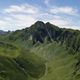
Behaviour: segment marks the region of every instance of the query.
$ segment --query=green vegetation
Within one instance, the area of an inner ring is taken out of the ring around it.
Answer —
[[[60,45],[61,44],[58,44],[55,42],[52,43],[44,45],[43,43],[41,46],[31,49],[33,50],[31,51],[37,52],[38,55],[44,57],[46,60],[47,67],[46,74],[39,80],[74,80],[72,79],[77,80],[77,79],[78,78],[74,79],[75,75],[74,76],[74,71],[76,71],[75,66],[75,65],[77,62],[77,60],[76,60],[74,55],[70,54],[68,54],[68,51],[66,51],[65,47]]]
[[[13,32],[5,33],[4,35],[0,35],[0,80],[80,80],[80,31],[76,30],[60,28],[56,26],[49,23],[49,22],[45,24],[43,22],[39,21],[35,23],[35,24],[28,28],[26,28],[22,30],[18,30]]]

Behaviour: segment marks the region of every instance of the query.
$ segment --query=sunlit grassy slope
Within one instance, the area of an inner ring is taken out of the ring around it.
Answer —
[[[46,68],[45,64],[45,60],[38,56],[33,53],[32,53],[28,50],[22,50],[20,47],[20,49],[15,46],[15,45],[8,43],[4,42],[0,42],[0,80],[33,80],[38,79],[44,75]]]
[[[50,43],[46,42],[42,44],[40,43],[35,44],[33,47],[29,48],[29,50],[25,50],[20,48],[17,48],[17,46],[19,47],[18,45],[16,46],[12,44],[4,42],[1,42],[0,47],[0,80],[78,80],[80,79],[78,75],[80,72],[76,72],[76,66],[75,66],[77,62],[76,56],[78,55],[73,55],[70,53],[65,49],[65,45],[62,46],[60,43],[54,42]]]
[[[46,60],[47,69],[45,75],[39,80],[80,80],[80,78],[75,78],[74,72],[76,71],[75,66],[77,62],[76,58],[75,60],[75,55],[70,54],[67,50],[66,52],[65,46],[60,46],[62,45],[55,43],[57,42],[52,42],[54,43],[46,44],[48,45],[43,44],[37,47],[34,47],[32,50],[32,51],[37,53],[37,55],[44,57]]]

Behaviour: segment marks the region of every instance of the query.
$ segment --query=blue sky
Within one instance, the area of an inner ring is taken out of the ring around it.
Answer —
[[[39,20],[45,22],[51,22],[53,24],[63,28],[63,27],[67,28],[80,29],[80,14],[79,16],[80,12],[80,0],[0,0],[0,30],[14,30],[21,29],[27,27],[28,27],[34,23]]]

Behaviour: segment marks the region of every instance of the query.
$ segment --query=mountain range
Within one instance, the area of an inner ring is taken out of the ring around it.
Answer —
[[[45,23],[41,21],[37,21],[37,22],[30,26],[30,27],[20,30],[18,30],[5,34],[5,32],[1,31],[0,30],[0,34],[4,34],[5,35],[0,35],[0,71],[0,79],[3,80],[80,80],[80,31],[78,30],[68,29],[64,28],[60,28],[57,26],[50,23],[49,22]]]
[[[0,35],[3,35],[7,33],[8,32],[6,32],[2,30],[0,30]]]

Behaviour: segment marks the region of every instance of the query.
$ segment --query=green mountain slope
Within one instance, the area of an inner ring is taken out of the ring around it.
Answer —
[[[44,45],[44,44],[38,47],[33,48],[32,51],[35,52],[40,56],[44,57],[46,60],[47,67],[46,74],[39,80],[77,80],[77,78],[75,79],[74,71],[75,72],[76,71],[75,66],[77,62],[77,60],[76,60],[74,55],[68,53],[68,51],[66,51],[65,47],[60,45],[61,44],[57,44],[55,41],[54,43],[52,43]]]
[[[33,53],[32,53],[28,50],[24,50],[23,48],[23,50],[18,48],[12,44],[4,42],[0,42],[0,80],[33,80],[37,79],[41,77],[45,74],[46,67],[45,64],[45,60],[38,56]]]
[[[0,35],[0,76],[1,80],[80,80],[80,31],[76,30],[60,28],[56,26],[49,23],[44,23],[40,21],[38,21],[30,27],[28,28],[23,29],[8,33],[7,35]]]

